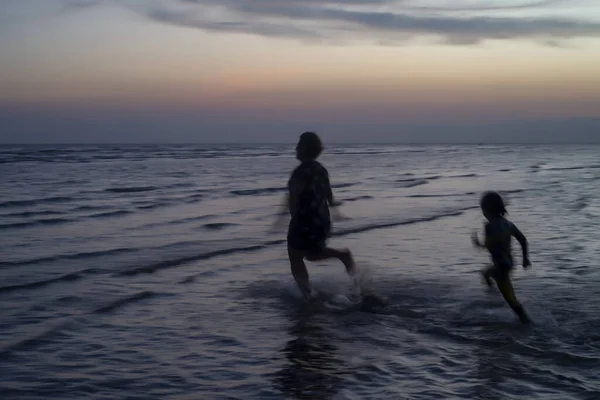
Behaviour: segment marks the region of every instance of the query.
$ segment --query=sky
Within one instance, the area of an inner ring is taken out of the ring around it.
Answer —
[[[305,130],[314,130],[330,142],[501,142],[600,142],[600,1],[589,0],[143,0],[0,0],[0,143],[207,142],[292,142]]]

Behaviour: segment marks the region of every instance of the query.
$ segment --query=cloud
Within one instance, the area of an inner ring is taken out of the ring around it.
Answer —
[[[491,39],[528,39],[543,43],[554,43],[559,39],[570,39],[582,37],[600,37],[600,21],[544,16],[543,12],[558,7],[572,8],[594,4],[572,0],[542,0],[518,3],[512,0],[490,1],[484,6],[471,6],[472,2],[456,1],[453,7],[436,7],[436,3],[420,1],[418,5],[408,0],[158,0],[112,0],[128,6],[150,19],[158,22],[210,31],[242,33],[264,36],[314,40],[369,40],[377,43],[386,42],[403,42],[408,37],[434,36],[452,44],[474,44]],[[69,1],[79,6],[102,2],[97,0]],[[514,16],[514,10],[526,10],[528,17]]]
[[[143,13],[148,17],[158,22],[187,27],[197,28],[202,30],[238,33],[245,33],[263,36],[272,37],[300,38],[305,39],[326,39],[320,31],[304,28],[297,26],[271,22],[267,21],[235,20],[218,21],[202,18],[183,12],[161,9],[148,9]]]
[[[66,0],[65,5],[68,8],[85,8],[93,6],[100,4],[98,0]]]

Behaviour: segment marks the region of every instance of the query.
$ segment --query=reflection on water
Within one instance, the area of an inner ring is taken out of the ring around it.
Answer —
[[[299,399],[331,399],[341,389],[342,375],[344,371],[342,359],[338,356],[338,349],[334,344],[338,339],[334,330],[327,329],[325,320],[319,321],[319,316],[304,310],[295,312],[291,317],[292,323],[287,330],[291,338],[281,350],[281,352],[285,359],[285,366],[275,374],[275,385],[290,398]]]
[[[476,361],[476,376],[479,381],[473,388],[477,398],[493,400],[502,400],[504,392],[501,387],[507,380],[506,374],[511,370],[511,366],[514,362],[512,355],[508,352],[504,351],[500,348],[492,349],[488,347],[482,346],[474,349],[474,354]]]

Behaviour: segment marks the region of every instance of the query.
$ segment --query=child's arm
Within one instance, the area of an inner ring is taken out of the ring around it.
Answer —
[[[270,229],[273,232],[278,231],[283,228],[284,222],[284,218],[289,212],[289,196],[286,194],[283,199],[283,201],[278,212],[277,212],[275,221],[274,222]]]
[[[288,193],[284,197],[275,221],[271,229],[272,231],[276,231],[282,228],[284,222],[284,218],[288,213],[292,215],[296,213],[298,198],[304,187],[304,185],[302,181],[296,177],[292,176],[289,182],[288,187]]]
[[[485,248],[485,239],[483,244],[480,242],[476,231],[475,230],[472,234],[472,241],[474,245],[475,246],[479,248]],[[487,237],[487,229],[488,225],[487,224],[484,226],[486,235]]]
[[[330,207],[336,207],[340,205],[341,205],[341,203],[336,201],[334,198],[331,186],[329,179],[328,171],[326,169],[324,173],[324,178],[326,181],[327,191],[326,195],[328,203]]]
[[[523,267],[526,268],[531,265],[528,254],[528,241],[524,235],[515,225],[511,223],[511,232],[512,236],[514,236],[521,246],[522,250],[523,263]]]
[[[325,168],[324,175],[324,179],[326,183],[326,194],[327,202],[329,207],[333,208],[332,215],[335,220],[342,220],[346,217],[340,212],[338,207],[343,203],[335,200],[333,194],[329,178],[328,172]]]
[[[291,177],[289,184],[289,194],[287,199],[289,211],[291,215],[295,215],[297,211],[298,205],[300,198],[300,196],[304,189],[304,181],[295,177]]]

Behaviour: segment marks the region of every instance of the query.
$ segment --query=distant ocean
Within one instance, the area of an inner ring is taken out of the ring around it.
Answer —
[[[0,399],[472,399],[600,399],[600,146],[455,146],[327,145],[321,160],[329,171],[345,219],[335,222],[331,246],[351,248],[359,266],[371,274],[370,286],[391,301],[388,308],[377,313],[304,303],[291,277],[285,246],[285,232],[268,232],[282,199],[287,179],[296,162],[292,145],[205,145],[1,146],[0,156]],[[470,233],[484,226],[478,203],[480,192],[490,189],[501,191],[508,200],[509,217],[529,238],[533,268],[525,272],[520,266],[520,249],[513,245],[519,264],[514,273],[515,291],[535,322],[530,328],[522,327],[496,291],[487,291],[477,272],[488,263],[488,255],[471,247]],[[308,263],[314,286],[332,294],[348,292],[349,281],[339,261]]]

